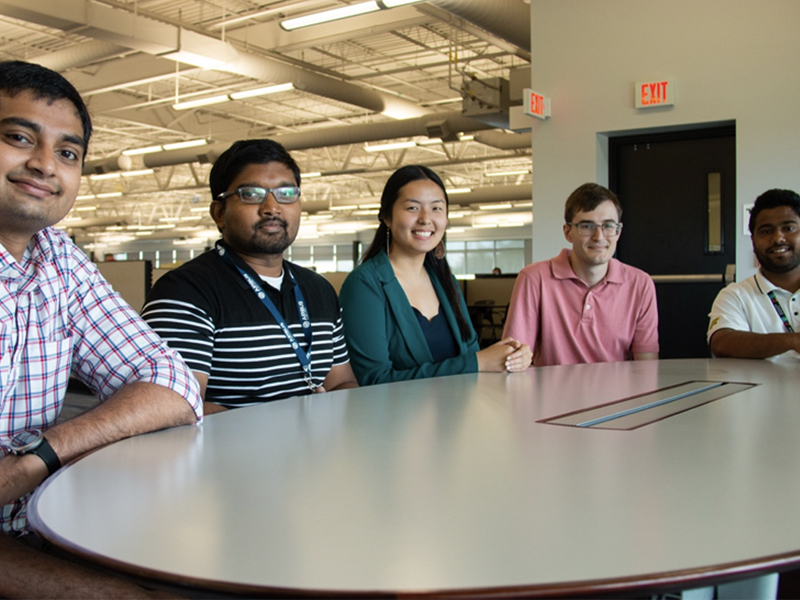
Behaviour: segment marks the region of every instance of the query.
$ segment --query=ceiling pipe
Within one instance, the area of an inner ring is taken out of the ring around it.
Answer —
[[[35,63],[58,72],[62,72],[72,68],[81,67],[96,62],[110,59],[130,52],[130,50],[116,44],[100,40],[94,40],[30,59],[30,62]]]
[[[107,58],[114,45],[129,50],[136,50],[158,56],[182,52],[184,62],[252,78],[258,81],[280,83],[292,82],[298,89],[397,118],[406,118],[425,114],[426,110],[415,103],[393,95],[317,73],[269,58],[238,51],[228,42],[169,24],[119,8],[103,5],[86,0],[60,0],[56,4],[49,0],[2,0],[0,4],[0,14],[67,31],[80,31],[82,35],[104,41],[109,45],[96,45],[75,49],[70,59],[68,50],[64,51],[58,66],[64,69],[88,65],[93,55]],[[192,62],[187,54],[193,55],[203,61],[217,61],[215,67]]]
[[[272,139],[279,142],[289,151],[309,149],[415,136],[442,137],[454,136],[458,133],[465,133],[491,129],[490,125],[461,116],[460,112],[453,112],[429,114],[411,119],[331,127],[317,130],[276,135]],[[152,153],[143,155],[143,161],[146,167],[151,168],[196,162],[214,162],[218,156],[231,145],[227,142],[219,142],[208,146]],[[512,147],[530,147],[530,141]],[[501,134],[505,137],[515,139],[517,135]]]
[[[530,7],[521,0],[493,0],[489,2],[485,0],[434,0],[429,3],[440,8],[480,28],[529,52],[531,48]]]
[[[475,188],[471,192],[460,194],[451,194],[449,198],[451,204],[457,204],[463,206],[472,204],[493,203],[521,201],[530,201],[532,197],[532,189],[530,184],[524,185],[502,185],[487,187]]]
[[[81,26],[86,33],[105,36],[106,40],[95,40],[37,58],[38,63],[56,70],[76,68],[123,54],[133,49],[157,55],[170,49],[178,50],[184,40],[194,48],[207,44],[218,52],[222,44],[229,62],[219,69],[264,81],[292,81],[298,89],[365,108],[375,112],[392,112],[396,115],[412,113],[419,116],[392,122],[344,126],[275,136],[289,151],[423,135],[448,138],[455,134],[491,129],[492,126],[452,113],[424,114],[424,109],[402,99],[267,58],[239,52],[218,39],[162,23],[150,30],[146,40],[140,42],[133,34],[119,33],[127,27],[140,30],[156,21],[107,6],[89,5],[88,0],[61,0],[56,11],[49,0],[3,0],[0,4],[0,13],[68,30]],[[526,38],[528,49],[530,24],[525,4],[518,0],[488,3],[478,0],[436,0],[436,5],[496,35],[500,35],[518,45]],[[199,151],[190,149],[162,152],[144,156],[144,162],[149,168],[194,162],[213,162],[230,144],[219,143]],[[503,150],[530,148],[530,134],[511,135],[495,131],[485,131],[475,136],[478,142]],[[89,162],[84,169],[85,174],[131,168],[120,163],[116,168],[112,163],[116,157]]]
[[[529,150],[532,145],[532,136],[531,132],[515,134],[509,134],[499,130],[492,130],[476,133],[474,137],[477,142],[502,150],[515,150],[524,149]]]
[[[111,172],[131,170],[133,160],[128,156],[120,154],[116,154],[104,158],[86,161],[82,168],[82,175],[102,174]]]

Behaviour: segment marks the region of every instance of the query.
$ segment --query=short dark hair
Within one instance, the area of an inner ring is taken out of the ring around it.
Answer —
[[[21,61],[1,61],[0,66],[0,93],[4,94],[9,97],[14,97],[26,91],[30,91],[36,100],[43,99],[51,101],[66,100],[73,104],[82,123],[84,151],[84,160],[92,132],[91,118],[87,108],[80,95],[73,85],[60,74],[40,65]]]
[[[297,186],[300,186],[301,179],[298,165],[285,148],[278,142],[268,139],[238,140],[216,160],[210,172],[209,181],[212,199],[216,199],[218,195],[228,190],[229,186],[246,167],[252,164],[266,164],[272,162],[278,162],[283,164],[293,172]]]
[[[750,212],[749,223],[748,225],[751,236],[754,232],[757,215],[763,210],[775,208],[782,206],[789,206],[800,218],[800,196],[795,192],[791,190],[781,189],[771,189],[758,196]]]
[[[580,212],[590,212],[594,210],[602,203],[606,201],[611,201],[614,205],[617,211],[619,220],[621,221],[622,215],[622,207],[615,193],[607,188],[595,183],[585,183],[572,192],[568,198],[565,205],[565,223],[571,223],[575,215]]]

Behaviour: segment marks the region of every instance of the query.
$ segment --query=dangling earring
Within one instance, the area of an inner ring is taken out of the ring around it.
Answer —
[[[386,237],[386,254],[389,255],[390,248],[391,242],[391,231],[387,226]]]
[[[446,254],[446,249],[443,240],[440,241],[434,250],[434,257],[439,260],[443,260]]]

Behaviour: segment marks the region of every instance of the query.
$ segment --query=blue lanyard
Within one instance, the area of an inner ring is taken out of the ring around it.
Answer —
[[[285,320],[279,312],[259,282],[235,263],[224,246],[217,242],[215,246],[217,253],[226,263],[234,267],[242,276],[262,303],[269,311],[278,324],[296,355],[303,369],[305,382],[312,391],[320,385],[312,381],[311,350],[313,333],[306,303],[299,285],[290,269],[285,269],[294,284],[294,296],[304,336],[308,344],[307,353],[302,350],[297,340],[290,330]]]
[[[788,333],[794,333],[794,330],[787,316],[778,301],[774,291],[769,291],[767,294],[773,305],[777,313],[784,325]]]

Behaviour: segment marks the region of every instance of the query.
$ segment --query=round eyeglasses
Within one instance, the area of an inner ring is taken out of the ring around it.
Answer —
[[[592,221],[583,221],[576,223],[566,223],[568,225],[576,228],[580,236],[587,237],[593,236],[599,227],[605,237],[613,237],[619,234],[622,224],[616,222],[610,221],[599,224]]]
[[[270,192],[277,202],[283,204],[292,204],[297,202],[301,194],[300,188],[292,186],[285,186],[273,188],[266,188],[254,186],[241,186],[234,190],[221,193],[215,199],[221,201],[233,195],[238,195],[242,203],[249,204],[263,204]]]

